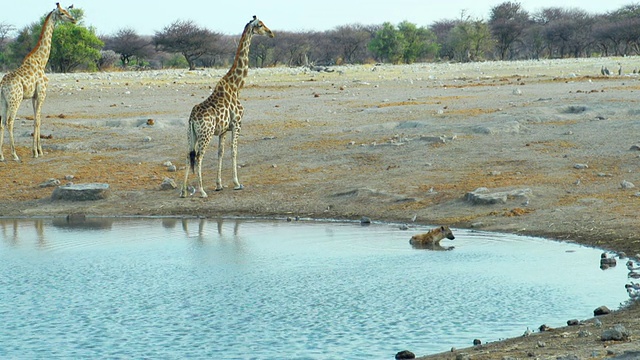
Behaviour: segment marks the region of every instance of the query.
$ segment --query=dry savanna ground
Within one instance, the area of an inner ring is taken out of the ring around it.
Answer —
[[[640,103],[640,76],[631,71],[640,65],[640,57],[457,64],[418,64],[402,66],[340,66],[325,72],[285,68],[251,70],[241,97],[246,110],[239,145],[239,176],[246,189],[232,191],[229,144],[223,170],[224,191],[215,192],[216,140],[205,156],[204,179],[210,198],[179,198],[179,190],[159,190],[165,176],[182,185],[186,154],[186,121],[192,106],[206,98],[224,70],[178,70],[85,74],[51,74],[42,127],[44,157],[31,158],[32,109],[28,101],[21,106],[15,132],[21,162],[0,162],[0,216],[61,216],[77,212],[96,216],[127,215],[312,217],[317,218],[359,219],[363,215],[378,221],[409,222],[466,227],[541,236],[596,246],[634,256],[640,252],[639,220],[640,188],[620,185],[625,181],[640,186]],[[625,341],[604,343],[596,337],[577,337],[578,328],[566,328],[431,357],[449,359],[463,352],[472,359],[531,358],[550,359],[575,353],[580,359],[614,357],[638,345],[637,334]],[[77,183],[109,183],[111,191],[107,200],[77,203],[49,200],[53,188],[39,186],[50,178]],[[621,323],[636,333],[640,330],[636,305],[602,318],[603,326]],[[527,196],[511,196],[495,204],[475,204],[466,200],[466,194],[485,187],[488,193],[521,191]],[[615,68],[621,62],[624,75],[601,76],[600,66]],[[166,161],[177,165],[178,172],[167,171]],[[10,159],[5,137],[4,156]]]

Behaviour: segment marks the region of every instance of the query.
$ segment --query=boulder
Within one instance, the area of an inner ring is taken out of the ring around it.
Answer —
[[[406,350],[404,350],[397,353],[396,352],[395,359],[399,360],[404,359],[415,359],[415,354],[410,351]]]
[[[87,183],[85,184],[76,184],[60,186],[54,190],[51,196],[51,200],[78,201],[87,201],[100,200],[106,198],[109,192],[109,185],[104,183]]]
[[[594,316],[599,316],[608,314],[611,312],[609,308],[605,306],[600,306],[594,310]]]

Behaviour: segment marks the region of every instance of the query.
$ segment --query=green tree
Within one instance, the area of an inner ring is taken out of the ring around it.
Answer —
[[[403,62],[408,64],[427,57],[437,55],[438,47],[435,34],[428,29],[423,27],[418,27],[414,24],[407,21],[403,21],[398,26],[398,31],[400,32],[402,41],[402,58]]]
[[[468,19],[459,23],[453,28],[450,41],[453,49],[455,58],[459,61],[465,62],[483,60],[485,53],[492,52],[493,46],[493,42],[489,28],[487,24],[481,20],[474,20]]]
[[[43,26],[33,23],[19,30],[18,35],[14,41],[8,44],[9,54],[7,61],[11,67],[16,67],[20,65],[28,53],[34,48],[37,43],[39,31]]]
[[[77,21],[76,24],[66,23],[58,24],[54,30],[52,38],[52,44],[50,56],[48,64],[52,71],[61,72],[67,72],[72,71],[78,68],[84,68],[92,70],[96,69],[96,63],[100,57],[99,50],[104,44],[98,39],[93,30],[86,29],[82,25],[82,20],[84,13],[82,9],[75,8],[70,11]],[[39,22],[27,26],[21,30],[16,40],[8,46],[11,48],[11,59],[13,64],[19,65],[27,54],[36,46],[38,40],[47,14],[44,14]]]
[[[400,62],[403,57],[403,35],[396,27],[389,22],[385,22],[380,29],[376,32],[374,37],[369,44],[370,51],[382,61],[387,61],[395,64]]]
[[[93,71],[97,70],[97,63],[101,57],[100,50],[104,44],[94,33],[86,28],[66,23],[59,26],[54,33],[52,41],[52,49],[49,62],[52,71],[67,73],[80,68],[87,69]]]

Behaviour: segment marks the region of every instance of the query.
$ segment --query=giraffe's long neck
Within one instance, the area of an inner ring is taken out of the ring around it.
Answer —
[[[245,28],[241,37],[235,56],[233,65],[224,77],[229,85],[235,88],[235,91],[239,91],[244,85],[245,79],[248,73],[249,53],[252,35],[251,22]]]
[[[25,58],[23,64],[37,68],[44,69],[48,61],[51,49],[52,38],[55,22],[53,12],[50,12],[46,18],[37,43],[30,53]]]

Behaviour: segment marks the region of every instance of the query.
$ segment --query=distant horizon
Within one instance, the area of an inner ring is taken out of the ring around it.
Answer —
[[[123,28],[131,28],[142,36],[151,35],[178,20],[194,21],[198,26],[227,35],[237,35],[241,33],[245,24],[255,15],[274,31],[300,32],[332,30],[339,26],[359,24],[364,25],[378,25],[388,22],[396,25],[403,21],[408,21],[417,25],[426,27],[437,21],[460,18],[462,12],[473,18],[488,20],[492,8],[507,1],[495,1],[455,0],[441,3],[436,6],[421,1],[395,0],[391,8],[387,1],[373,0],[364,5],[332,0],[324,0],[321,5],[301,7],[282,0],[272,0],[267,4],[253,0],[225,4],[224,9],[210,1],[197,0],[178,6],[151,6],[144,2],[129,2],[121,0],[113,0],[109,2],[95,1],[79,2],[61,2],[61,6],[68,6],[72,3],[84,11],[83,25],[87,27],[94,27],[97,35],[112,35]],[[37,21],[55,7],[55,1],[28,0],[9,3],[4,12],[0,16],[0,22],[14,26],[17,31]],[[576,8],[598,16],[635,3],[627,0],[611,0],[605,3],[592,1],[569,0],[558,6],[557,1],[547,0],[536,1],[513,1],[521,4],[522,8],[531,14],[544,8],[555,7],[566,9]],[[10,14],[10,20],[4,17]],[[144,14],[143,19],[137,18]]]

